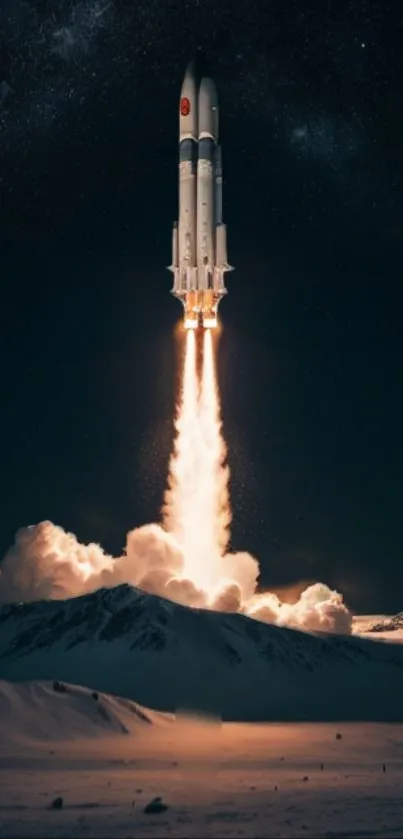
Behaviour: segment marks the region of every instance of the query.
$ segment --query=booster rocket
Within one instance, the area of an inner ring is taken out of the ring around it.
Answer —
[[[227,292],[224,282],[225,271],[233,270],[227,262],[226,228],[222,219],[222,160],[221,149],[218,143],[218,101],[216,88],[212,79],[203,77],[198,87],[192,63],[187,69],[182,86],[179,105],[179,221],[174,223],[172,241],[172,264],[170,268],[174,276],[172,294],[182,301],[184,308],[184,328],[209,328],[217,326],[217,310],[220,300]]]

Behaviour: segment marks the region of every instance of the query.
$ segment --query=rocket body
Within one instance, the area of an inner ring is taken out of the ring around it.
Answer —
[[[172,264],[170,268],[174,276],[172,293],[182,301],[185,313],[184,323],[186,328],[213,327],[217,325],[217,311],[220,300],[227,293],[224,282],[225,272],[232,269],[227,263],[226,240],[226,228],[222,221],[222,161],[221,150],[218,144],[218,101],[214,81],[205,77],[197,84],[192,65],[190,65],[183,81],[179,106],[179,221],[174,224],[172,243]]]

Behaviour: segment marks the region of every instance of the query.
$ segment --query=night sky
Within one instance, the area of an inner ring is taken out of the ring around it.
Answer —
[[[182,309],[170,295],[171,225],[177,217],[178,96],[187,62],[196,55],[206,63],[218,86],[224,166],[224,214],[228,229],[229,260],[237,270],[228,276],[229,294],[221,306],[222,332],[218,359],[225,435],[229,448],[233,510],[232,548],[251,551],[260,559],[264,587],[318,579],[340,589],[353,610],[394,611],[403,608],[402,375],[403,182],[402,17],[398,2],[254,0],[176,0],[0,0],[0,111],[1,393],[0,448],[1,488],[0,555],[4,554],[19,527],[47,519],[116,554],[123,548],[127,529],[159,518],[173,436],[173,418],[178,370],[175,330]]]

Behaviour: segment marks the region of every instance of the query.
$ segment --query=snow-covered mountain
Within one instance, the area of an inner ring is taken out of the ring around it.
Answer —
[[[348,636],[309,634],[261,623],[239,614],[228,614],[187,608],[124,585],[70,600],[0,606],[0,678],[15,681],[34,679],[59,679],[135,700],[145,706],[164,711],[176,711],[181,708],[221,714],[224,719],[249,720],[403,719],[403,705],[400,698],[403,687],[403,646]]]

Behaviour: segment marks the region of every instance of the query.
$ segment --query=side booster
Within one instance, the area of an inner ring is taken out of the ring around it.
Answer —
[[[172,294],[182,301],[185,313],[184,318],[185,328],[209,328],[217,326],[217,311],[220,300],[227,292],[224,282],[225,271],[233,270],[227,261],[226,228],[222,220],[222,162],[221,149],[218,145],[218,100],[214,82],[208,78],[203,78],[198,88],[192,64],[186,72],[181,91],[179,110],[179,221],[174,223],[172,245],[172,264],[170,268],[174,275]]]

